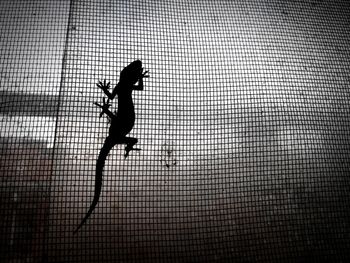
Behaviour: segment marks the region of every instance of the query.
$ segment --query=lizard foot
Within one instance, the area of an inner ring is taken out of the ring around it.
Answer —
[[[138,148],[133,148],[132,146],[130,147],[131,146],[126,146],[125,148],[125,152],[124,156],[125,160],[129,155],[129,152],[132,150],[140,151],[142,149]]]
[[[104,114],[105,114],[109,112],[109,110],[108,110],[110,106],[111,106],[110,101],[108,98],[106,102],[105,98],[103,98],[103,105],[101,105],[96,102],[94,104],[102,109],[102,112],[100,114],[100,119],[103,115]]]

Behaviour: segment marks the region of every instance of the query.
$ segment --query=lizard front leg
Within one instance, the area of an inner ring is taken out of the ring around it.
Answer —
[[[94,104],[102,109],[102,112],[100,114],[100,118],[105,114],[111,119],[112,119],[116,116],[109,110],[109,107],[112,105],[109,103],[109,99],[108,98],[106,103],[105,98],[103,98],[103,105],[101,105],[96,102]]]
[[[102,81],[104,82],[100,81],[97,83],[95,84],[101,89],[102,89],[103,92],[107,95],[108,99],[113,100],[116,95],[116,94],[113,90],[112,94],[109,90],[110,88],[110,82],[106,82],[106,80]]]

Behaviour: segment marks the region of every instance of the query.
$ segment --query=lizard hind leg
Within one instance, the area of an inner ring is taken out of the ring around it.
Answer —
[[[139,151],[142,149],[138,148],[136,148],[132,147],[136,144],[137,144],[138,140],[136,138],[130,137],[125,137],[125,142],[126,144],[124,157],[127,158],[129,154],[129,153],[131,150],[135,150]]]

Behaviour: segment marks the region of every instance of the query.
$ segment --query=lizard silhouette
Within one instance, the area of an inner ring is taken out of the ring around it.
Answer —
[[[131,150],[139,150],[141,149],[132,147],[139,141],[135,138],[131,137],[127,137],[127,135],[133,128],[135,121],[135,112],[132,97],[132,90],[143,90],[143,78],[149,78],[148,71],[143,72],[142,63],[140,60],[135,60],[122,70],[120,74],[120,80],[111,93],[110,92],[110,82],[106,83],[106,79],[104,82],[100,81],[96,84],[108,97],[107,102],[103,97],[103,106],[95,102],[94,104],[102,109],[100,116],[101,118],[105,114],[109,117],[110,121],[109,135],[105,140],[98,157],[96,164],[95,187],[93,200],[88,211],[78,227],[74,232],[75,233],[83,226],[92,213],[98,203],[102,187],[103,170],[105,163],[105,161],[111,149],[117,144],[126,144],[124,157],[127,158]],[[110,106],[109,101],[114,99],[117,94],[118,96],[118,108],[116,113],[112,113],[109,109]]]

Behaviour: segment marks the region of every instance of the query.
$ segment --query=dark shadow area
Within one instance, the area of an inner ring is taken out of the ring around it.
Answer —
[[[47,144],[39,141],[29,140],[18,138],[0,138],[0,223],[0,254],[5,255],[8,260],[12,259],[17,260],[20,258],[39,258],[43,255],[45,230],[47,222],[49,207],[50,186],[51,180],[53,158],[53,149],[48,149]]]
[[[21,116],[22,115],[39,116],[56,117],[57,115],[58,103],[59,97],[57,94],[56,96],[40,94],[33,94],[15,93],[7,91],[0,91],[0,113],[2,114],[17,115]]]

